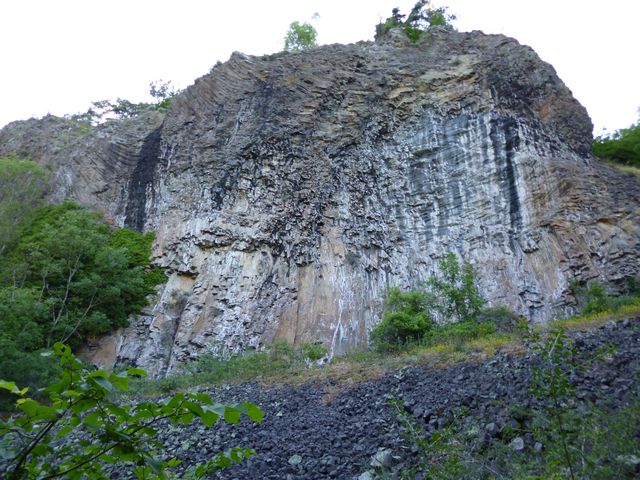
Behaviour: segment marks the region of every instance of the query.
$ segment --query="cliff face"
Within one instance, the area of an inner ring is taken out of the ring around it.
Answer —
[[[592,126],[587,114],[555,74],[531,49],[501,35],[434,32],[417,47],[391,35],[385,43],[322,47],[305,53],[252,57],[237,54],[175,98],[166,116],[152,115],[101,125],[82,137],[64,120],[51,118],[11,124],[0,132],[0,154],[19,152],[55,167],[60,199],[69,195],[106,212],[116,223],[156,232],[155,261],[171,274],[153,306],[127,328],[100,342],[95,359],[139,364],[159,374],[204,350],[235,350],[257,347],[276,338],[299,342],[322,341],[335,355],[366,341],[367,331],[380,319],[386,290],[392,285],[413,289],[434,273],[439,258],[453,250],[480,272],[481,289],[493,305],[508,305],[537,322],[570,312],[574,302],[567,284],[597,277],[613,283],[640,271],[639,187],[635,181],[595,162],[589,155]],[[55,150],[50,141],[70,129],[71,139]]]

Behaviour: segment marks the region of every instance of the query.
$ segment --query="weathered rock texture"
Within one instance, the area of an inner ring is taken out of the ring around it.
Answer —
[[[97,357],[139,364],[159,374],[204,349],[236,350],[257,347],[276,338],[299,342],[322,341],[336,354],[366,341],[367,332],[381,317],[384,295],[389,286],[416,287],[433,273],[439,258],[453,250],[480,272],[481,289],[493,305],[508,305],[537,322],[570,312],[574,301],[568,286],[571,280],[585,281],[597,277],[614,282],[639,272],[639,189],[635,181],[595,162],[589,155],[592,127],[589,116],[554,73],[531,49],[503,36],[435,31],[417,46],[393,36],[378,44],[325,46],[308,52],[255,57],[237,54],[175,98],[165,118],[153,115],[102,125],[83,137],[73,130],[64,146],[50,146],[70,122],[53,118],[12,124],[0,132],[0,153],[21,152],[55,166],[60,198],[70,196],[105,211],[116,223],[156,232],[155,260],[171,274],[152,309],[102,345]]]

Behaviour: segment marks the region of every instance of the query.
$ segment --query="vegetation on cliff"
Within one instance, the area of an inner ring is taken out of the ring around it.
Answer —
[[[640,168],[640,122],[627,128],[620,129],[609,135],[602,135],[595,138],[592,147],[592,151],[595,156],[624,165]]]
[[[90,211],[70,201],[58,205],[34,206],[41,203],[43,190],[38,184],[43,177],[42,169],[27,161],[18,172],[32,172],[26,177],[36,179],[29,185],[28,199],[18,199],[19,207],[13,207],[11,201],[3,201],[0,219],[0,231],[5,233],[3,250],[0,255],[0,345],[4,358],[0,366],[0,377],[14,380],[31,387],[40,387],[56,368],[39,353],[57,342],[63,342],[75,347],[94,337],[128,324],[129,315],[139,312],[147,303],[147,297],[165,277],[162,271],[148,267],[153,234],[143,235],[128,229],[115,229],[107,224],[101,214]],[[2,185],[3,192],[12,191],[11,184]]]
[[[399,8],[394,8],[390,17],[376,27],[376,39],[382,36],[392,29],[398,28],[414,43],[418,41],[426,31],[434,27],[440,27],[449,30],[454,30],[452,22],[457,16],[446,13],[447,7],[432,8],[430,0],[419,0],[414,6],[408,15],[401,14]]]
[[[375,349],[382,351],[390,351],[401,349],[407,342],[418,342],[427,338],[436,324],[460,324],[457,328],[477,329],[476,321],[485,302],[477,287],[477,273],[469,263],[460,264],[455,253],[448,253],[439,263],[439,272],[428,279],[425,285],[426,290],[403,293],[397,288],[390,289],[386,302],[387,308],[382,320],[371,332],[371,340]]]

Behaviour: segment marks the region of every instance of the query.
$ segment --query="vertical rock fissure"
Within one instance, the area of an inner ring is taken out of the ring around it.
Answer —
[[[147,189],[152,184],[156,165],[158,161],[162,127],[159,127],[147,136],[141,148],[138,161],[131,178],[128,191],[128,199],[125,212],[125,226],[141,231],[143,230],[146,217]]]

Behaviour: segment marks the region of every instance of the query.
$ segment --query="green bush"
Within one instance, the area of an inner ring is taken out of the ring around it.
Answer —
[[[0,157],[0,256],[4,253],[20,235],[21,228],[25,217],[33,210],[44,202],[44,198],[49,188],[49,172],[33,161],[14,157]]]
[[[477,322],[489,322],[495,325],[497,331],[509,333],[519,332],[527,323],[526,318],[517,314],[517,313],[507,307],[500,306],[496,307],[482,308],[477,317]]]
[[[374,349],[380,351],[390,351],[397,350],[408,344],[421,342],[434,327],[434,318],[440,317],[442,324],[461,322],[460,332],[476,322],[485,302],[477,288],[477,274],[471,265],[467,263],[460,265],[455,254],[449,253],[439,263],[439,273],[425,282],[430,291],[425,292],[415,291],[404,294],[396,287],[390,289],[386,302],[386,309],[381,322],[371,330],[370,341]],[[476,330],[495,328],[495,324],[491,327],[473,326]]]
[[[387,306],[388,310],[384,315],[382,321],[373,328],[370,337],[371,343],[376,350],[383,351],[395,350],[409,343],[421,340],[433,326],[433,322],[427,310],[431,300],[429,296],[420,292],[401,293],[400,289],[393,287],[389,292],[387,299]]]
[[[320,360],[327,355],[327,348],[323,344],[319,343],[303,343],[301,346],[301,353],[303,360],[307,360],[312,363]]]
[[[147,303],[147,297],[165,276],[156,270],[147,270],[153,237],[125,229],[113,229],[106,224],[100,214],[89,211],[72,202],[66,202],[61,205],[38,207],[21,222],[20,235],[0,258],[0,342],[13,360],[0,363],[0,377],[12,378],[35,389],[42,376],[27,370],[26,365],[34,365],[41,362],[37,354],[57,342],[65,342],[75,347],[90,337],[105,334],[115,328],[127,325],[129,315],[140,311]],[[23,364],[19,360],[21,353],[31,359]]]
[[[390,17],[376,27],[376,39],[383,35],[393,28],[400,28],[412,43],[417,43],[425,32],[434,27],[439,27],[449,30],[455,30],[451,22],[457,17],[446,13],[447,7],[433,8],[428,0],[419,0],[414,6],[408,15],[401,14],[399,8],[394,8]]]
[[[250,403],[225,405],[214,402],[209,395],[198,393],[178,393],[168,400],[144,402],[133,405],[116,403],[110,400],[112,392],[127,391],[130,377],[145,375],[144,370],[132,369],[119,374],[98,370],[89,371],[72,354],[68,346],[58,343],[52,348],[59,360],[60,374],[56,381],[44,389],[50,400],[45,404],[26,396],[28,389],[19,389],[14,382],[0,380],[0,388],[18,397],[16,404],[21,414],[7,419],[0,418],[0,457],[6,462],[3,468],[4,478],[11,480],[38,478],[71,478],[106,479],[110,477],[106,465],[130,466],[136,478],[155,479],[177,478],[169,471],[182,463],[177,457],[166,460],[162,457],[162,445],[154,439],[158,433],[156,423],[161,420],[168,420],[175,424],[189,425],[196,417],[207,427],[212,427],[219,419],[235,425],[243,415],[259,423],[263,417],[262,410]],[[236,447],[219,453],[206,463],[191,466],[187,473],[192,477],[202,478],[253,455],[253,450]]]
[[[627,305],[632,305],[640,303],[640,295],[638,291],[638,282],[635,278],[631,277],[627,279],[627,295],[612,296],[607,293],[607,286],[601,282],[597,280],[590,281],[586,286],[580,286],[575,284],[571,287],[579,303],[582,307],[581,314],[586,315],[607,311],[615,311]]]
[[[485,322],[465,321],[437,327],[431,330],[426,337],[426,341],[430,344],[449,342],[466,342],[487,336],[496,333],[497,329],[495,324],[491,322]]]
[[[284,51],[299,51],[309,49],[317,46],[317,30],[308,22],[301,23],[297,21],[293,21],[290,25],[284,39]]]
[[[427,280],[427,285],[436,301],[434,307],[446,322],[457,321],[475,321],[485,303],[484,298],[480,295],[477,285],[477,274],[470,263],[459,264],[457,257],[454,253],[448,253],[439,263],[439,273]]]
[[[595,156],[622,164],[640,167],[640,122],[627,128],[619,130],[608,136],[600,136],[595,138],[592,145],[592,152]]]

